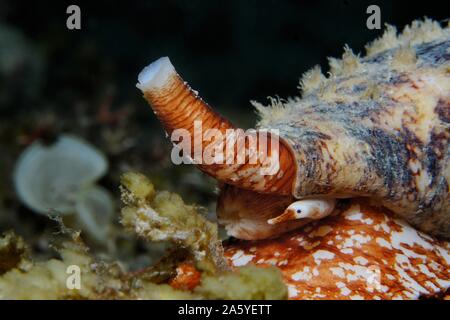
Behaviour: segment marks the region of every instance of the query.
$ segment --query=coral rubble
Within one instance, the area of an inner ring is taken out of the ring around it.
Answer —
[[[195,206],[186,205],[178,195],[163,191],[155,191],[150,181],[143,175],[136,173],[128,173],[122,176],[123,189],[123,199],[126,204],[122,211],[122,222],[125,227],[149,241],[171,240],[178,247],[158,263],[138,271],[127,271],[120,263],[101,261],[90,255],[87,246],[81,241],[80,233],[61,227],[63,240],[58,239],[59,245],[54,245],[59,257],[43,261],[34,261],[30,256],[26,245],[21,238],[9,232],[0,237],[0,299],[283,299],[287,297],[287,289],[282,280],[281,272],[276,267],[266,267],[262,268],[251,265],[229,270],[223,255],[222,245],[218,238],[217,226],[203,217]],[[79,270],[79,286],[71,286],[72,270]]]

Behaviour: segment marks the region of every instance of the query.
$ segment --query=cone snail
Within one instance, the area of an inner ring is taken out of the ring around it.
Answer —
[[[272,100],[272,105],[267,107],[254,103],[261,117],[257,129],[238,144],[233,138],[239,130],[213,110],[180,77],[167,57],[160,58],[145,68],[139,75],[137,85],[169,135],[181,128],[193,138],[188,144],[189,156],[200,169],[218,180],[221,190],[217,207],[218,219],[232,236],[243,239],[261,239],[275,236],[336,212],[335,207],[347,198],[366,198],[369,203],[385,207],[420,230],[442,238],[450,238],[450,211],[449,204],[450,161],[449,145],[450,125],[450,29],[427,19],[415,21],[400,34],[390,25],[383,36],[367,46],[367,56],[360,58],[346,46],[342,59],[330,58],[330,75],[326,78],[317,67],[307,72],[300,81],[302,97],[283,101]],[[220,149],[232,148],[235,152],[223,157],[221,162],[208,163],[195,160],[212,145]],[[251,155],[258,155],[262,143],[259,132],[267,133],[264,142],[271,141],[263,158],[251,162]],[[265,174],[261,169],[266,163],[262,159],[271,159],[276,155],[277,164],[272,174]],[[208,130],[215,130],[214,139],[205,139],[201,135]],[[199,121],[202,127],[201,133],[195,129]],[[195,140],[200,141],[199,149],[195,149]],[[238,155],[245,155],[239,162]]]

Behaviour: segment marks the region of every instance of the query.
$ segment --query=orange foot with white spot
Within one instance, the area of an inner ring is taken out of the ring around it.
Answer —
[[[288,289],[289,299],[417,299],[423,297],[445,298],[450,286],[450,243],[437,240],[418,231],[380,209],[371,208],[360,202],[355,202],[339,215],[329,217],[318,221],[304,228],[284,235],[279,238],[255,241],[232,241],[225,244],[225,255],[232,267],[239,267],[250,264],[255,264],[261,267],[275,265],[281,270]],[[200,283],[200,273],[191,267],[181,264],[176,278],[171,284],[177,288],[192,289]]]
[[[329,217],[278,238],[258,241],[240,241],[226,245],[225,254],[232,266],[237,267],[249,264],[264,266],[274,265],[281,269],[291,299],[416,299],[422,297],[444,297],[450,286],[450,244],[430,237],[414,229],[404,222],[394,218],[379,209],[373,209],[360,202],[355,202],[349,208],[339,215]]]

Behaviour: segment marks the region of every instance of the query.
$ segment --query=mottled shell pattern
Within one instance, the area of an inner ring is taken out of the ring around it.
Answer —
[[[366,47],[367,55],[361,59],[347,47],[341,60],[330,58],[330,76],[325,77],[318,66],[306,73],[301,80],[302,97],[283,101],[273,99],[270,108],[254,103],[261,117],[259,128],[279,129],[281,136],[291,148],[296,158],[297,170],[293,195],[300,199],[320,196],[341,198],[354,197],[369,197],[374,204],[383,205],[423,231],[446,238],[450,238],[450,199],[449,195],[450,167],[449,141],[450,131],[450,27],[441,27],[438,22],[427,20],[415,21],[398,36],[395,27],[389,26],[383,36]]]

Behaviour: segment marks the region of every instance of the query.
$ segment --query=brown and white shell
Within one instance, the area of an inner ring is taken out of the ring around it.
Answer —
[[[450,27],[443,28],[436,22],[427,19],[423,21],[415,21],[398,36],[394,27],[389,27],[383,36],[367,47],[367,57],[359,58],[346,47],[342,60],[330,59],[330,76],[326,79],[317,67],[305,74],[301,82],[303,97],[284,102],[274,101],[270,108],[255,104],[261,115],[259,127],[267,129],[276,129],[291,148],[296,159],[296,176],[292,195],[298,199],[322,196],[338,198],[367,197],[374,203],[386,207],[423,231],[446,238],[450,238],[450,148]]]

